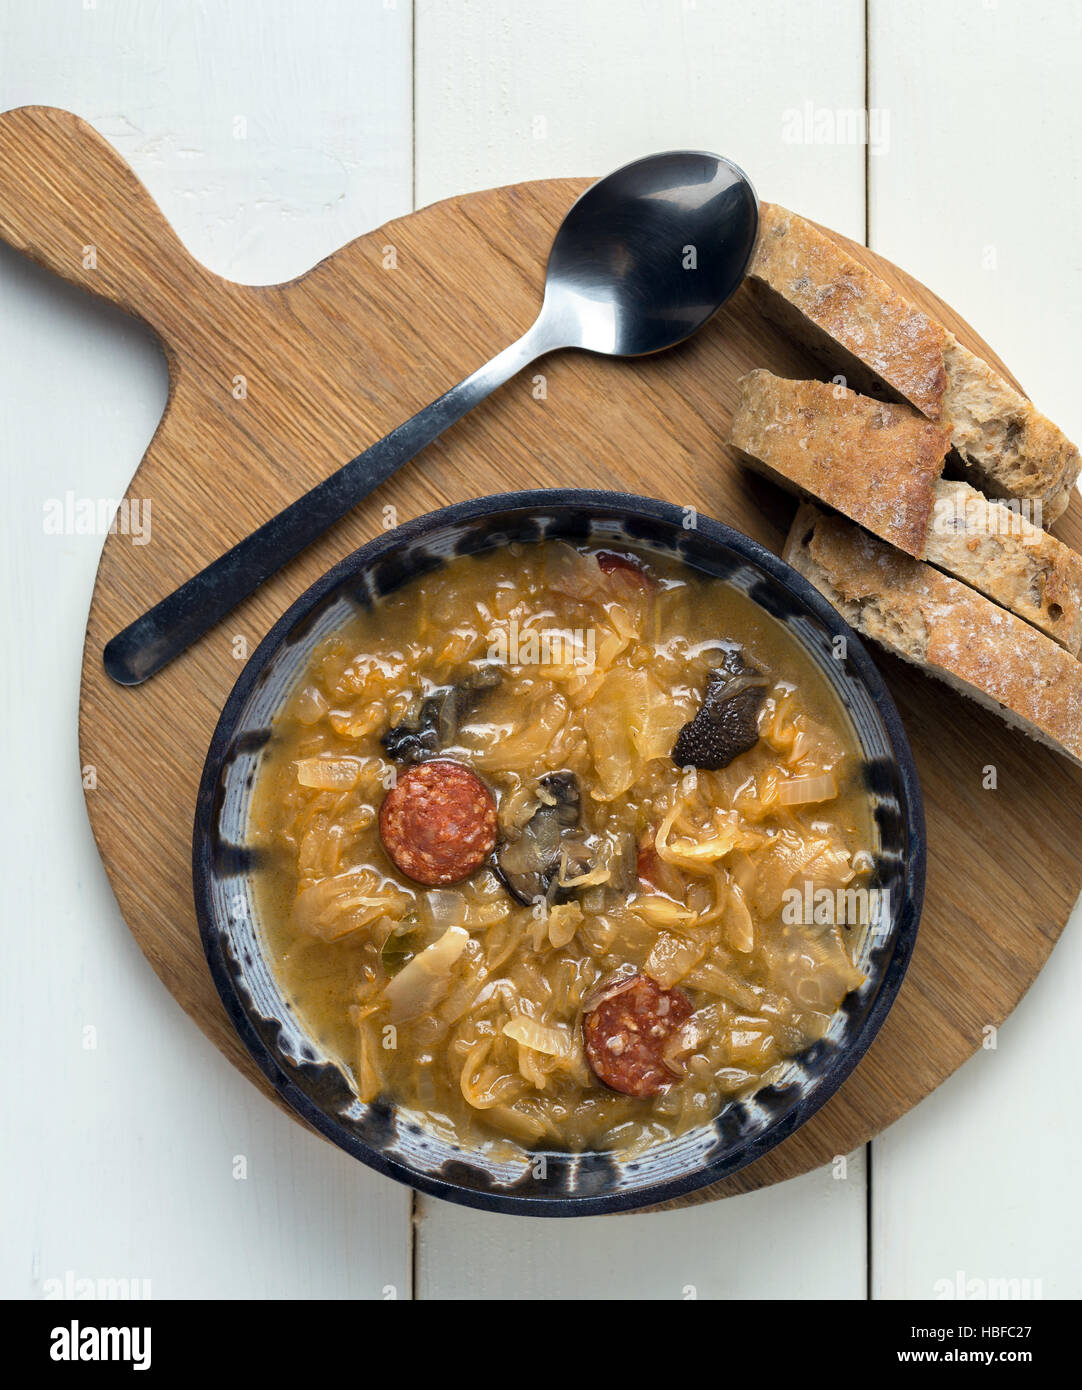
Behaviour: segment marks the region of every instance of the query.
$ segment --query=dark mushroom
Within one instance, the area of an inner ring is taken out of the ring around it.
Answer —
[[[418,761],[453,743],[459,728],[484,693],[500,683],[500,670],[494,666],[486,666],[472,673],[459,683],[439,690],[422,701],[416,713],[386,731],[381,738],[382,745],[391,761],[406,763]]]
[[[767,676],[745,660],[740,648],[734,647],[727,651],[721,667],[709,671],[703,702],[695,718],[682,727],[670,756],[678,766],[717,770],[726,767],[739,756],[754,747],[758,740],[758,717],[769,683]]]
[[[539,798],[542,803],[541,810],[551,810],[561,828],[570,828],[579,824],[581,812],[581,794],[576,775],[570,770],[545,774],[538,782]]]
[[[516,839],[504,841],[496,851],[496,864],[500,877],[513,897],[528,906],[540,899],[550,902],[564,902],[573,896],[574,890],[558,884],[562,856],[567,852],[567,876],[575,877],[589,871],[588,851],[576,834],[581,814],[581,794],[575,773],[565,771],[547,774],[539,779],[537,791],[538,805]]]

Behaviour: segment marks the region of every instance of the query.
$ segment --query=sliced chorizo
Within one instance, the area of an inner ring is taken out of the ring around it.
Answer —
[[[642,1098],[654,1096],[678,1078],[663,1060],[667,1045],[693,1012],[691,1001],[680,989],[665,989],[644,975],[638,974],[613,984],[592,1001],[584,1014],[582,1028],[586,1058],[595,1074],[609,1088],[631,1096]]]
[[[637,557],[624,553],[605,550],[596,552],[596,559],[599,567],[604,574],[615,577],[626,582],[629,586],[638,588],[644,591],[652,590],[655,586],[655,582],[643,563]]]
[[[491,791],[471,769],[453,760],[435,759],[414,765],[402,772],[382,803],[379,820],[380,837],[388,855],[403,875],[428,886],[440,886],[461,882],[481,866],[494,848],[497,837],[497,807]]]
[[[681,903],[685,897],[686,885],[679,869],[672,864],[662,859],[656,848],[654,832],[649,832],[638,844],[636,870],[639,886],[648,893],[661,893]]]

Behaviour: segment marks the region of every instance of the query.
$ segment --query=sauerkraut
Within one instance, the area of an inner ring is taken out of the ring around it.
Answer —
[[[313,1032],[348,1067],[361,1100],[391,1100],[463,1141],[630,1152],[711,1119],[729,1098],[752,1093],[825,1031],[846,994],[862,982],[857,950],[865,924],[814,919],[807,904],[851,901],[870,884],[876,836],[852,730],[824,679],[775,621],[732,587],[650,554],[603,566],[590,548],[547,542],[453,560],[365,612],[319,648],[264,757],[254,799],[253,835],[266,851],[260,889],[268,951],[281,982]],[[401,875],[380,845],[379,808],[397,772],[388,748],[465,763],[497,798],[500,842],[493,859],[462,882],[432,890]],[[581,1022],[590,995],[622,972],[638,972],[686,994],[694,1011],[665,1048],[673,1083],[650,1099],[618,1094],[598,1081],[584,1055]],[[671,754],[680,731],[699,712],[709,674],[734,645],[764,678],[756,744],[720,770],[678,767]]]

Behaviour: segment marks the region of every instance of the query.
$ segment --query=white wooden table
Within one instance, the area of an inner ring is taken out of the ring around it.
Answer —
[[[934,1297],[958,1279],[1029,1278],[1047,1298],[1081,1295],[1082,1206],[1073,1156],[1082,1137],[1074,1059],[1082,1039],[1082,922],[1076,919],[999,1040],[851,1163],[844,1181],[825,1170],[771,1190],[678,1214],[545,1222],[486,1215],[421,1198],[371,1173],[280,1115],[216,1053],[168,996],[130,938],[100,867],[81,803],[75,725],[81,635],[102,536],[45,534],[49,499],[120,497],[157,423],[167,394],[164,361],[148,333],[2,249],[0,253],[0,448],[3,452],[3,826],[5,872],[3,1239],[0,1294],[38,1298],[75,1279],[149,1281],[153,1297]],[[452,193],[539,176],[599,174],[641,153],[684,145],[720,150],[745,165],[762,193],[885,251],[951,300],[1000,351],[1053,419],[1082,437],[1076,342],[1082,302],[1082,157],[1075,127],[1082,6],[1004,0],[548,0],[543,6],[500,0],[239,0],[212,6],[149,0],[0,0],[0,109],[33,102],[67,107],[89,119],[128,159],[194,254],[216,272],[249,282],[284,280],[383,220]],[[853,118],[868,107],[868,143],[853,139]]]

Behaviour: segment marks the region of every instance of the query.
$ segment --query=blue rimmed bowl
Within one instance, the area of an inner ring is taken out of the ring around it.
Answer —
[[[867,1050],[895,999],[913,949],[924,895],[925,853],[923,808],[913,759],[893,701],[859,638],[804,577],[750,538],[704,516],[686,530],[684,510],[666,502],[611,492],[558,490],[496,495],[443,508],[382,535],[335,566],[285,612],[249,659],[222,712],[207,755],[196,806],[193,851],[195,901],[204,949],[218,992],[244,1044],[279,1094],[316,1129],[370,1167],[428,1193],[474,1207],[528,1215],[571,1216],[630,1209],[665,1201],[728,1177],[786,1139],[836,1091]],[[492,1153],[456,1146],[389,1101],[359,1102],[341,1065],[320,1047],[285,997],[265,952],[255,889],[259,858],[249,846],[249,812],[261,758],[274,735],[274,719],[304,676],[313,648],[357,611],[457,555],[550,538],[610,545],[628,543],[675,557],[697,571],[729,581],[778,620],[821,670],[847,710],[860,747],[877,829],[875,910],[857,959],[866,981],[845,998],[825,1036],[788,1064],[777,1082],[748,1099],[729,1102],[714,1121],[625,1161],[603,1153],[546,1152],[546,1164],[537,1165],[537,1151]],[[845,637],[839,660],[835,639]]]

